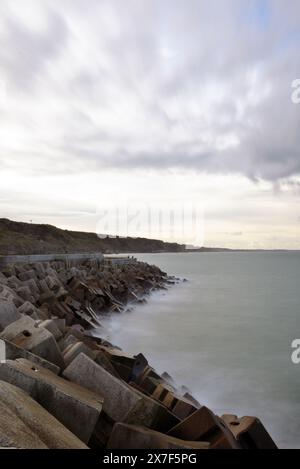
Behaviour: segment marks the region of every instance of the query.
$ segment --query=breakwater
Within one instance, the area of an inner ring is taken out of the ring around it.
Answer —
[[[93,259],[77,260],[76,265],[70,264],[65,258],[41,262],[19,263],[4,263],[0,269],[0,321],[1,339],[5,342],[6,361],[0,364],[0,446],[22,448],[138,448],[157,449],[274,448],[275,444],[261,422],[256,417],[218,416],[194,398],[190,390],[174,382],[171,376],[166,372],[160,375],[151,366],[142,352],[134,356],[128,355],[117,346],[93,335],[93,327],[101,328],[101,316],[110,313],[121,313],[128,304],[145,301],[145,296],[157,289],[164,289],[178,281],[154,266],[139,262],[115,263],[109,260],[95,263]]]

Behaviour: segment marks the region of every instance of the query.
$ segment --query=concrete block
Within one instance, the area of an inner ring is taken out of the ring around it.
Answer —
[[[113,366],[115,369],[120,378],[126,382],[130,382],[131,373],[132,371],[131,367],[129,367],[121,363],[116,362],[118,361],[113,361]]]
[[[134,357],[120,350],[115,348],[111,348],[103,347],[103,349],[102,349],[107,355],[111,361],[119,363],[128,367],[132,370],[133,364],[134,366],[135,358]]]
[[[51,320],[54,321],[54,322],[59,330],[60,330],[62,334],[64,334],[66,330],[66,320],[61,318],[53,317],[51,317]]]
[[[196,411],[168,432],[169,435],[180,439],[192,441],[208,441],[210,444],[212,449],[238,449],[242,447],[237,442],[233,435],[223,421],[215,415],[207,407],[202,407]]]
[[[63,353],[67,351],[68,348],[72,345],[73,345],[79,341],[77,337],[72,334],[68,334],[60,340],[59,345],[60,343],[60,348],[63,352]]]
[[[16,290],[22,286],[22,282],[15,276],[12,276],[7,279],[7,286],[13,290]]]
[[[94,360],[95,362],[111,374],[116,377],[120,379],[120,377],[115,368],[107,357],[105,353],[101,350],[100,350],[96,352],[96,356]]]
[[[35,270],[31,269],[32,270],[27,270],[18,274],[18,276],[21,281],[34,280],[36,279],[36,274]]]
[[[183,395],[184,400],[188,401],[189,402],[197,408],[199,409],[199,408],[203,406],[189,393],[191,392],[185,392]]]
[[[138,384],[134,382],[130,382],[130,385],[135,387],[137,386],[141,391],[141,392],[151,395],[153,394],[156,388],[159,383],[156,379],[150,377],[146,377],[141,384]]]
[[[76,358],[66,369],[63,373],[63,376],[101,395],[104,399],[104,412],[115,421],[123,421],[127,423],[138,424],[161,430],[169,429],[178,423],[178,419],[157,402],[140,393],[131,387],[126,383],[113,376],[103,368],[98,365],[89,358],[83,354],[79,354]]]
[[[18,309],[19,313],[20,313],[23,315],[27,315],[33,318],[37,318],[43,320],[44,320],[48,319],[48,315],[42,310],[35,307],[32,303],[28,302],[24,302]]]
[[[15,321],[21,318],[21,316],[16,307],[14,303],[4,298],[0,298],[0,332],[4,329],[10,324]]]
[[[143,373],[148,366],[148,362],[144,355],[141,353],[134,357],[135,359],[132,368],[130,379],[132,381],[137,381],[139,376]]]
[[[32,266],[35,271],[38,278],[43,278],[45,274],[45,267],[43,263],[34,263]]]
[[[178,400],[178,401],[175,405],[172,410],[172,413],[182,420],[186,419],[186,418],[198,409],[190,403],[182,398]]]
[[[6,382],[0,381],[0,446],[8,448],[29,449],[87,449],[86,445],[81,441],[40,405],[36,402],[21,389]]]
[[[48,320],[42,321],[39,325],[39,327],[46,329],[51,333],[56,340],[58,340],[62,337],[62,333],[60,329],[57,326],[54,320],[50,319],[46,319]]]
[[[63,354],[64,362],[65,362],[65,366],[68,366],[80,353],[84,353],[87,356],[94,360],[95,357],[97,352],[93,351],[86,346],[83,342],[77,342],[74,344],[72,344],[67,347]]]
[[[35,301],[35,297],[32,294],[31,289],[27,286],[23,286],[18,288],[17,287],[16,293],[17,291],[18,296],[22,298],[24,301],[28,301],[32,303],[36,302]]]
[[[1,334],[0,337],[5,338],[22,348],[31,352],[53,363],[61,368],[64,368],[64,363],[63,358],[56,342],[52,334],[47,330],[40,327],[36,327],[34,320],[27,316],[22,316],[20,319],[7,326]]]
[[[178,402],[178,398],[174,396],[174,395],[172,392],[168,391],[164,398],[161,400],[162,404],[166,406],[169,410],[172,410],[177,403]]]
[[[54,374],[58,375],[60,371],[60,368],[52,363],[24,349],[19,347],[6,339],[1,339],[4,340],[6,352],[6,359],[14,360],[18,358],[24,358],[44,368],[48,369],[54,373]]]
[[[6,276],[1,272],[0,273],[0,284],[7,285],[7,280],[8,280]]]
[[[161,382],[162,381],[161,376],[156,373],[156,372],[152,367],[148,366],[147,366],[141,374],[136,381],[138,385],[139,385],[142,387],[145,380],[147,380],[147,378],[151,378],[156,380],[159,382]]]
[[[2,299],[6,299],[9,301],[13,302],[17,308],[21,306],[24,302],[24,300],[20,297],[18,295],[14,290],[7,286],[3,285],[0,286],[1,293],[1,297]]]
[[[121,423],[116,423],[113,428],[112,432],[107,445],[107,449],[164,449],[168,450],[175,449],[209,449],[210,446],[208,442],[183,441],[147,428]]]
[[[63,372],[63,376],[71,381],[83,386],[100,395],[104,398],[104,404],[103,409],[114,421],[121,421],[126,415],[129,409],[134,408],[135,404],[140,400],[140,396],[125,383],[113,376],[103,368],[94,362],[83,354],[79,354],[76,358]]]
[[[31,279],[24,282],[22,283],[26,286],[29,287],[33,296],[34,296],[35,300],[37,300],[39,296],[39,289],[37,285],[35,280]]]
[[[87,443],[94,429],[102,409],[103,399],[98,395],[74,383],[72,383],[37,365],[25,359],[18,359],[14,361],[8,360],[4,363],[0,363],[0,379],[15,385],[21,388],[25,391],[72,432],[83,441]]]
[[[221,418],[227,425],[230,430],[234,436],[244,449],[278,449],[275,443],[259,419],[255,417],[251,417],[247,416],[240,418],[234,415],[223,415]]]

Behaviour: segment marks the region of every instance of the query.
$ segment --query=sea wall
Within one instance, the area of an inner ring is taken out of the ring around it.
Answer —
[[[259,419],[255,417],[219,416],[195,399],[189,389],[176,383],[168,373],[158,374],[141,352],[133,357],[101,337],[101,316],[107,314],[119,314],[130,305],[144,301],[155,289],[168,289],[180,280],[163,273],[158,267],[130,259],[125,262],[91,258],[30,258],[25,262],[1,262],[0,267],[0,338],[5,349],[0,366],[0,447],[29,448],[121,448],[169,449],[276,448],[275,444]],[[92,332],[97,326],[97,338]]]

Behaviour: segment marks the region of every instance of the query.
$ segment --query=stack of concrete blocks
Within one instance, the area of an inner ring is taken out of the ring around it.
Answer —
[[[118,307],[129,298],[129,285],[135,285],[133,290],[136,297],[145,287],[154,288],[163,280],[160,271],[130,264],[125,266],[97,265],[90,263],[70,265],[60,259],[56,261],[26,264],[6,265],[0,273],[0,338],[4,343],[7,360],[0,363],[0,447],[29,448],[57,448],[184,449],[205,450],[209,449],[276,448],[275,444],[261,422],[256,417],[238,417],[234,415],[217,416],[209,409],[198,402],[186,387],[178,387],[170,375],[157,373],[142,354],[131,356],[99,337],[94,337],[90,330],[92,324],[96,324],[95,304],[101,309],[104,305]]]

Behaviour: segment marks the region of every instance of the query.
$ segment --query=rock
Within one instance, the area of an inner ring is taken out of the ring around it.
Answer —
[[[121,423],[116,423],[113,428],[112,432],[107,445],[107,449],[164,449],[168,450],[175,449],[209,449],[210,445],[206,442],[183,441],[147,428]]]
[[[212,411],[205,407],[202,407],[192,414],[168,432],[169,435],[180,439],[192,441],[208,441],[210,444],[212,449],[237,449],[241,448],[228,428],[221,419],[214,415]]]
[[[27,316],[22,316],[20,319],[7,326],[1,334],[0,337],[4,338],[29,351],[53,363],[62,369],[64,366],[64,361],[58,346],[52,334],[47,330],[40,327],[36,327],[34,320]]]
[[[15,385],[21,388],[25,391],[72,432],[87,444],[94,429],[102,409],[103,399],[98,395],[76,384],[70,382],[39,366],[34,363],[24,359],[18,359],[14,361],[8,360],[4,363],[0,363],[0,379]]]
[[[13,322],[18,320],[21,316],[16,307],[14,303],[4,298],[2,299],[0,296],[0,331],[1,331],[7,327],[7,326]]]
[[[0,446],[8,448],[31,449],[45,449],[49,448],[54,449],[86,449],[86,445],[75,436],[41,406],[19,388],[8,383],[0,381]]]
[[[278,449],[275,443],[259,419],[255,417],[251,417],[247,416],[240,418],[234,415],[223,415],[221,418],[227,425],[237,440],[241,445],[243,449]]]
[[[64,371],[62,375],[72,381],[84,386],[100,395],[104,398],[104,405],[103,410],[109,417],[115,421],[122,421],[134,424],[139,424],[164,431],[165,429],[169,429],[178,423],[178,419],[157,402],[140,393],[122,381],[113,376],[103,368],[83,354],[79,354],[76,358]]]

